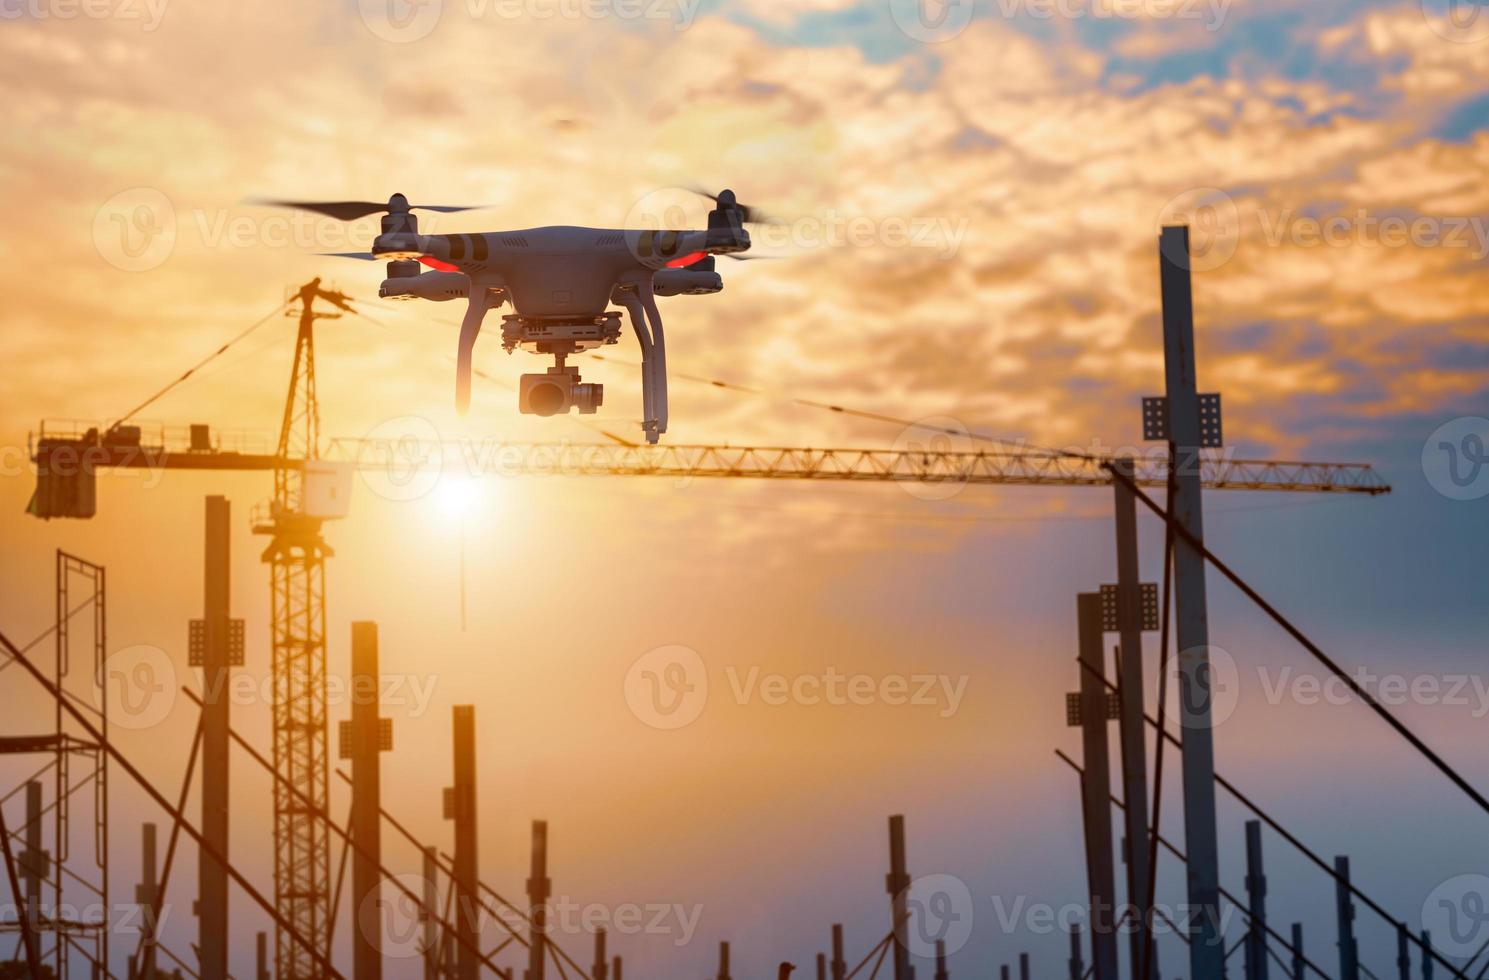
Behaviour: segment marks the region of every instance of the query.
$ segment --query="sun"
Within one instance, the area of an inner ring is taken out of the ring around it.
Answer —
[[[433,495],[433,501],[440,514],[449,520],[464,521],[475,514],[486,496],[480,480],[474,478],[447,476],[440,481]]]

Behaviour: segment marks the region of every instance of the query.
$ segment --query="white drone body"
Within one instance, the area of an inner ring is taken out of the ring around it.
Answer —
[[[665,336],[655,297],[719,293],[723,281],[714,268],[714,255],[735,256],[750,249],[750,238],[743,225],[751,220],[751,212],[727,189],[718,195],[706,229],[677,231],[600,229],[564,226],[486,233],[422,235],[404,195],[396,194],[387,202],[263,202],[300,208],[348,220],[383,211],[382,230],[367,253],[335,253],[348,257],[387,261],[388,274],[378,293],[388,299],[467,300],[457,352],[456,405],[462,415],[468,410],[471,393],[472,352],[487,313],[510,302],[514,312],[502,318],[503,347],[510,352],[518,347],[554,357],[556,363],[543,374],[523,374],[519,390],[519,411],[546,417],[575,410],[592,415],[604,401],[602,385],[581,383],[578,368],[565,363],[569,356],[619,341],[621,314],[609,308],[612,303],[625,310],[642,351],[643,427],[648,443],[656,443],[668,424]],[[455,211],[466,208],[421,206],[430,210]]]

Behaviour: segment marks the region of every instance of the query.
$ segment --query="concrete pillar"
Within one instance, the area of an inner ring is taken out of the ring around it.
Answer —
[[[910,961],[908,943],[909,916],[908,911],[908,891],[911,880],[906,868],[906,857],[904,819],[902,815],[894,815],[889,818],[890,855],[890,871],[886,879],[887,890],[891,896],[894,964],[893,980],[914,980],[914,971]]]
[[[230,503],[222,496],[206,497],[204,580],[204,607],[200,661],[203,673],[201,796],[201,833],[211,849],[225,857],[229,854],[229,780],[230,674],[233,657],[230,611]],[[201,980],[228,980],[229,927],[228,878],[225,867],[201,848],[198,869],[198,948]]]
[[[479,893],[475,739],[474,706],[457,704],[453,709],[454,784],[448,792],[447,816],[455,822],[454,847],[455,925],[459,948],[456,952],[458,980],[479,980],[481,962],[476,950],[479,939],[480,902]]]
[[[1267,884],[1264,872],[1260,821],[1252,820],[1245,824],[1247,869],[1245,884],[1248,897],[1248,926],[1245,949],[1245,980],[1268,980],[1269,968],[1267,951],[1266,914],[1266,902]]]
[[[352,626],[351,717],[348,734],[350,743],[341,754],[350,756],[352,772],[352,810],[351,839],[357,846],[352,855],[352,905],[356,928],[352,938],[354,980],[382,980],[382,921],[378,897],[381,876],[380,757],[388,733],[384,732],[390,721],[380,718],[378,698],[380,687],[378,628],[374,622],[354,622]]]
[[[1174,587],[1180,714],[1183,730],[1182,761],[1189,906],[1193,917],[1190,926],[1191,980],[1223,980],[1225,956],[1224,937],[1219,930],[1219,856],[1214,767],[1206,576],[1206,564],[1202,552],[1183,538],[1175,538],[1173,583]],[[1201,462],[1201,417],[1197,385],[1188,228],[1163,227],[1160,240],[1162,304],[1167,392],[1167,429],[1171,448],[1175,490],[1171,506],[1174,519],[1198,541],[1203,542]]]
[[[551,882],[547,875],[547,860],[548,842],[546,821],[533,821],[532,828],[530,875],[527,882],[530,927],[529,958],[526,980],[544,980],[547,942],[546,935],[547,902],[551,892]]]
[[[1105,682],[1101,594],[1084,592],[1077,597],[1080,675],[1080,707],[1083,742],[1082,790],[1095,980],[1118,980],[1118,947],[1114,912],[1116,907],[1108,734],[1108,694]]]
[[[1337,925],[1339,964],[1339,980],[1360,980],[1357,942],[1354,930],[1355,910],[1349,886],[1350,869],[1348,857],[1339,856],[1335,858]]]

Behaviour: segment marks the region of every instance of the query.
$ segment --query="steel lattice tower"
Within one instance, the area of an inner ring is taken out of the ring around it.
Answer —
[[[262,559],[271,565],[271,626],[273,697],[273,765],[277,776],[274,795],[275,899],[279,913],[309,942],[324,950],[331,925],[330,834],[323,818],[328,804],[328,746],[326,690],[325,558],[333,554],[321,536],[322,517],[313,516],[306,504],[305,473],[298,461],[319,458],[319,426],[315,379],[313,321],[340,314],[314,312],[314,299],[322,298],[345,310],[345,296],[321,289],[317,278],[299,290],[299,326],[293,367],[278,444],[274,497],[267,512],[255,516],[254,531],[271,537]],[[275,934],[275,963],[278,980],[313,980],[321,975],[311,951],[283,929]]]

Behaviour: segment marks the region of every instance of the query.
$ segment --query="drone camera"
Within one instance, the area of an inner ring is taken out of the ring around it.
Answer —
[[[567,413],[576,407],[580,414],[595,414],[603,403],[603,384],[581,383],[578,369],[574,367],[553,367],[543,374],[523,374],[519,381],[519,409],[521,413],[547,417]]]

